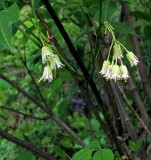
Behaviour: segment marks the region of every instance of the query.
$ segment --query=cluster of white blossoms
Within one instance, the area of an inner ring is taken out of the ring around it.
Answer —
[[[112,38],[113,38],[111,46],[109,52],[107,60],[104,61],[103,64],[101,71],[99,73],[108,80],[115,80],[113,81],[120,80],[124,80],[126,81],[129,76],[128,70],[126,66],[127,65],[123,65],[122,58],[124,58],[121,47],[126,51],[126,56],[131,65],[131,66],[135,66],[139,63],[138,59],[134,54],[133,52],[129,51],[118,41],[116,39],[113,32],[114,28],[108,23],[106,23],[106,28],[110,33],[111,31]],[[110,57],[110,53],[112,48],[113,48],[113,51],[112,62],[109,61]]]
[[[42,80],[44,81],[49,80],[47,81],[52,82],[53,78],[53,70],[56,70],[58,68],[62,68],[62,66],[64,66],[61,62],[58,56],[54,54],[53,53],[52,49],[51,49],[46,46],[45,46],[43,47],[42,48],[42,63],[47,63],[47,66],[44,67],[43,75],[42,76],[39,80],[38,83]]]

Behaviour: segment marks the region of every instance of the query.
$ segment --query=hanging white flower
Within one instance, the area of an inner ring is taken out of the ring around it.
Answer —
[[[105,74],[107,69],[110,64],[111,63],[107,60],[103,62],[103,65],[101,71],[99,72],[102,76],[103,75]]]
[[[104,75],[104,76],[107,80],[111,78],[112,73],[112,69],[113,65],[112,64],[108,66]]]
[[[43,46],[45,47],[42,47],[42,63],[46,63],[48,59],[50,59],[54,57],[53,51],[49,48],[47,46]]]
[[[114,65],[113,65],[111,79],[112,79],[116,81],[116,80],[120,80],[121,78],[120,67],[116,64]]]
[[[127,55],[127,58],[129,61],[132,67],[134,65],[135,66],[139,63],[138,58],[131,52],[127,52],[126,57]]]
[[[62,68],[63,65],[64,67],[64,64],[62,64],[58,56],[59,55],[53,55],[53,57],[49,60],[51,68],[54,69],[58,68]]]
[[[120,67],[121,77],[122,79],[127,80],[129,76],[127,67],[125,65],[121,65]]]
[[[39,79],[38,84],[42,79],[44,81],[49,80],[47,81],[52,82],[53,78],[52,70],[50,66],[45,66],[44,69],[42,77]]]

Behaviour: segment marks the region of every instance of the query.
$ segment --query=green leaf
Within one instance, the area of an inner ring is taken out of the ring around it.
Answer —
[[[11,85],[2,79],[0,79],[0,89],[4,90],[3,91],[8,89],[12,86]]]
[[[136,143],[130,140],[129,143],[130,148],[132,151],[136,151],[137,149]]]
[[[116,11],[117,7],[116,3],[114,2],[109,1],[111,0],[105,0],[104,2],[103,0],[102,11],[102,21],[106,21],[110,19],[114,12]]]
[[[62,160],[66,160],[67,159],[65,151],[60,148],[61,147],[56,146],[54,149],[56,154],[57,154],[57,156],[61,157]]]
[[[35,156],[30,152],[24,152],[20,153],[18,157],[17,156],[16,160],[35,160]]]
[[[112,23],[112,25],[115,30],[115,32],[125,34],[135,34],[132,29],[127,23],[115,22],[116,23]]]
[[[90,160],[91,156],[91,155],[93,151],[92,149],[83,149],[81,150],[74,155],[71,160]]]
[[[102,149],[98,151],[94,154],[93,159],[94,160],[114,160],[114,156],[112,151],[109,149]]]
[[[133,11],[132,13],[131,11],[131,15],[137,18],[142,19],[148,21],[150,21],[150,14],[146,13],[147,12],[137,11]]]
[[[71,138],[69,137],[67,137],[63,139],[61,141],[60,139],[60,144],[64,147],[68,148],[72,148],[73,146],[72,141],[71,143]]]
[[[0,44],[4,46],[6,48],[10,50],[12,50],[12,41],[13,37],[12,30],[12,24],[18,21],[19,17],[19,9],[16,3],[15,3],[8,8],[4,10],[0,11]]]

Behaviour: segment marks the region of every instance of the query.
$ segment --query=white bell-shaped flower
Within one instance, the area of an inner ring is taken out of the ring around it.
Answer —
[[[120,80],[121,78],[120,67],[116,64],[114,65],[113,65],[111,79],[112,79],[116,81],[116,80]]]
[[[108,66],[104,75],[104,76],[107,80],[111,78],[112,73],[112,69],[113,65],[112,64]]]
[[[49,80],[47,81],[52,82],[53,78],[52,70],[50,66],[45,66],[44,69],[42,77],[39,79],[38,84],[42,79],[44,81]]]
[[[129,61],[132,67],[134,65],[135,66],[139,63],[138,58],[131,52],[127,52],[126,56]]]
[[[121,77],[122,79],[127,80],[129,76],[127,67],[125,65],[121,65],[120,67]]]
[[[43,46],[45,47],[42,47],[42,63],[46,63],[48,59],[50,59],[54,57],[53,51],[49,48],[47,46]]]
[[[111,63],[107,60],[103,62],[103,65],[101,71],[99,72],[102,76],[103,75],[105,74],[107,69],[110,64]]]
[[[63,65],[64,67],[64,64],[62,64],[58,56],[59,55],[52,55],[54,56],[50,59],[49,63],[50,61],[50,65],[52,69],[62,68]]]

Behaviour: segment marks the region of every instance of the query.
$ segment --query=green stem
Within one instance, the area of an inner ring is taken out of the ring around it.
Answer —
[[[21,21],[20,20],[21,25],[27,30],[28,30],[33,37],[38,41],[41,40],[31,31],[30,31],[28,27]]]
[[[14,26],[23,33],[26,37],[32,41],[39,47],[43,46],[39,43],[32,37],[28,34],[20,27],[16,25]]]
[[[116,42],[124,48],[126,52],[130,52],[125,48],[127,47],[124,47],[124,45],[120,43],[120,42],[116,40]]]
[[[113,44],[113,40],[109,49],[108,57],[107,60],[108,60],[110,55]]]

